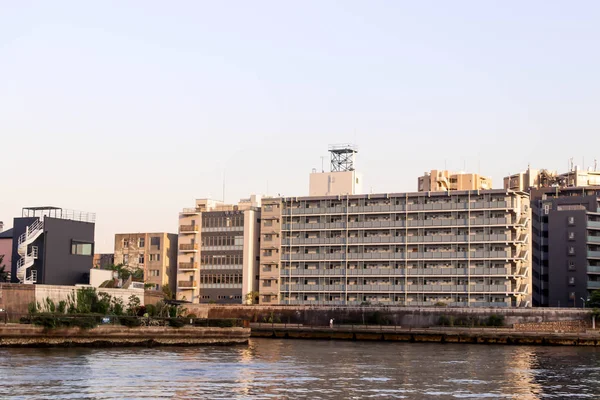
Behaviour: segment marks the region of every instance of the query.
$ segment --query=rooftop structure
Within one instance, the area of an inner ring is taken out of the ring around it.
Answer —
[[[424,175],[418,178],[418,192],[436,192],[440,191],[444,192],[462,190],[481,190],[492,189],[492,182],[491,178],[472,173],[457,172],[453,172],[446,170],[432,170],[429,172],[425,172]]]

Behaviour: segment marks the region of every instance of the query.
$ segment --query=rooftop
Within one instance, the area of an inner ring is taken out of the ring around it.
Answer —
[[[22,210],[22,217],[46,217],[93,223],[95,222],[95,213],[92,213],[61,208],[53,206],[39,206],[37,207],[24,207]]]

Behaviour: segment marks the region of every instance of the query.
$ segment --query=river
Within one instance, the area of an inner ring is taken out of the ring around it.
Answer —
[[[252,339],[248,346],[173,347],[155,348],[106,348],[0,349],[0,398],[5,399],[236,399],[284,399],[288,398],[325,399],[447,399],[454,398],[553,399],[573,399],[600,398],[600,349],[579,347],[536,347],[368,342]]]

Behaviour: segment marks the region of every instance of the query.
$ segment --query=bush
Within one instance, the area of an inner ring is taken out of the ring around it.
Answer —
[[[196,314],[190,313],[192,314],[188,314],[186,317],[186,318],[191,319],[195,319],[197,318]]]
[[[493,314],[488,317],[487,321],[487,325],[490,326],[496,326],[494,327],[504,326],[504,315],[499,315]]]
[[[453,324],[453,318],[445,315],[441,315],[438,321],[438,325],[443,326],[452,326]]]
[[[182,327],[187,324],[187,319],[181,318],[169,318],[168,321],[169,326],[176,328],[178,328]]]
[[[122,325],[130,328],[134,327],[138,327],[141,326],[141,319],[137,317],[131,316],[121,316],[118,318],[118,322]]]

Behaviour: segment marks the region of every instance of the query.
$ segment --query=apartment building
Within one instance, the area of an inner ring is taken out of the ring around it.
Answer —
[[[533,258],[533,306],[568,307],[582,307],[592,290],[600,290],[600,186],[586,186],[584,187],[558,187],[535,189],[531,190]]]
[[[11,275],[11,281],[15,283],[57,285],[64,285],[87,284],[89,280],[89,272],[92,267],[94,247],[95,214],[49,206],[23,208],[21,217],[14,218],[12,238]]]
[[[123,264],[133,269],[138,268],[144,270],[144,283],[152,285],[147,289],[152,290],[163,290],[166,285],[174,292],[176,285],[177,261],[177,249],[178,235],[164,232],[156,233],[124,233],[115,235],[114,260],[114,264]]]
[[[260,227],[260,198],[254,195],[247,199],[243,199],[236,205],[228,204],[208,199],[198,199],[194,208],[184,209],[179,216],[179,243],[177,281],[177,299],[197,303],[244,303],[247,295],[258,290],[259,241]]]
[[[282,304],[359,305],[364,304],[425,306],[439,304],[455,306],[531,306],[531,248],[529,196],[525,193],[504,190],[464,191],[451,190],[410,193],[282,198],[265,198],[262,203],[260,257],[260,304]]]
[[[549,188],[552,187],[556,188],[577,187],[600,186],[600,171],[583,169],[576,165],[572,165],[569,171],[561,174],[551,170],[545,169],[533,169],[529,167],[526,171],[504,177],[504,189],[520,191],[527,191],[533,189]]]
[[[429,172],[425,172],[424,175],[418,178],[418,192],[456,191],[473,190],[484,190],[492,188],[492,182],[491,178],[472,173],[457,172],[453,172],[446,170],[432,170]]]

